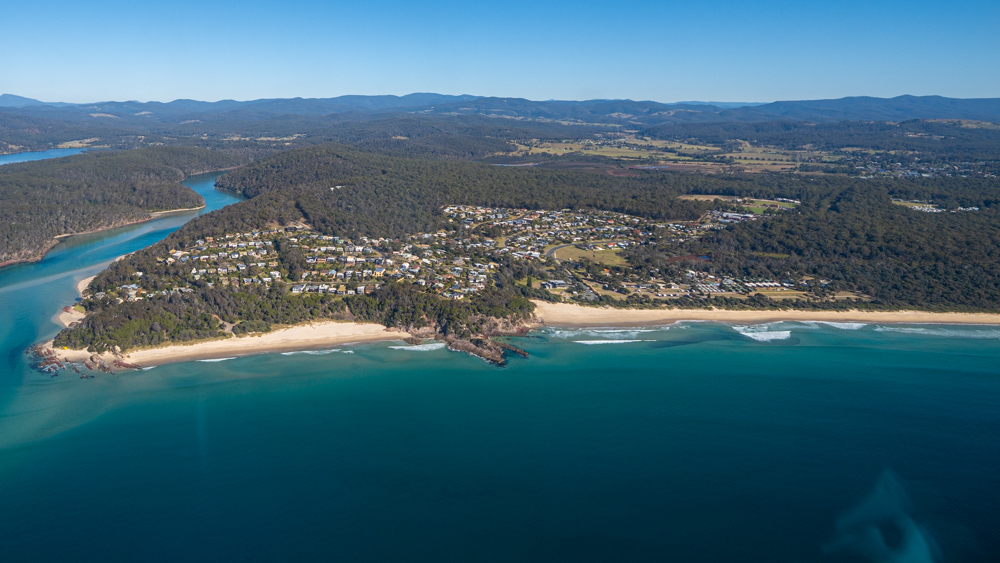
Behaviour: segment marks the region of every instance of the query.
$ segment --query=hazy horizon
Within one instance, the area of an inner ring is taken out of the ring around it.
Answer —
[[[296,99],[332,99],[351,96],[368,97],[394,96],[400,98],[412,95],[468,96],[478,98],[496,98],[525,99],[536,102],[580,102],[603,101],[627,101],[643,103],[650,102],[670,105],[681,104],[734,106],[762,105],[771,103],[834,100],[852,98],[866,98],[889,99],[908,96],[917,97],[938,97],[967,100],[980,99],[998,99],[1000,95],[980,98],[945,96],[937,94],[918,95],[905,93],[894,96],[879,96],[865,95],[843,96],[836,98],[815,98],[803,99],[781,98],[763,101],[749,101],[697,100],[689,99],[674,101],[668,101],[649,99],[613,98],[569,99],[536,99],[513,96],[485,95],[464,93],[456,94],[437,92],[411,92],[403,94],[344,94],[311,97],[301,96],[293,96],[274,98],[251,98],[243,99],[231,97],[216,99],[201,99],[189,97],[166,99],[136,99],[114,98],[96,100],[76,101],[61,98],[53,99],[38,99],[12,92],[0,92],[0,96],[13,96],[47,104],[68,104],[79,105],[109,103],[157,103],[166,104],[182,101],[190,101],[204,103],[234,102],[241,103],[269,100]]]

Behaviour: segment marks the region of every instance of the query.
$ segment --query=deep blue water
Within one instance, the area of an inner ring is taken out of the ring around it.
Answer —
[[[387,343],[346,346],[324,352],[262,355],[217,362],[193,362],[82,380],[65,375],[52,379],[26,370],[21,349],[59,330],[48,318],[75,298],[74,281],[93,274],[115,257],[160,239],[186,219],[175,217],[66,241],[40,263],[0,270],[0,558],[4,561],[270,561],[274,560],[587,561],[872,561],[857,550],[823,553],[835,538],[857,545],[850,534],[869,524],[837,529],[836,520],[868,497],[868,505],[852,519],[879,525],[892,549],[904,544],[891,522],[916,522],[921,540],[938,545],[924,561],[997,561],[1000,545],[1000,328],[794,323],[739,327],[704,322],[645,329],[547,329],[515,342],[532,354],[501,369],[446,349]],[[233,199],[212,189],[211,175],[190,182],[215,208]]]
[[[89,149],[51,149],[46,151],[26,152],[0,155],[0,165],[48,159],[68,156],[81,153]]]

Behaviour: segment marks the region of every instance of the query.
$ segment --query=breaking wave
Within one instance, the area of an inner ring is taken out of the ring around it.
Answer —
[[[609,340],[633,340],[642,334],[667,330],[669,327],[657,327],[653,328],[602,328],[560,329],[552,330],[550,334],[553,338],[557,338],[569,340],[579,337],[588,337],[603,338]]]
[[[867,326],[867,323],[851,322],[843,322],[821,321],[815,321],[813,322],[826,325],[835,328],[845,330],[858,330]]]
[[[621,340],[584,340],[572,341],[579,344],[590,345],[613,344],[618,344],[640,342],[650,342],[655,340],[641,339],[625,339]]]
[[[763,325],[739,326],[733,326],[733,329],[742,335],[761,342],[765,342],[775,340],[783,340],[791,337],[791,330],[779,331],[769,331],[769,325],[765,324]]]
[[[236,357],[225,357],[227,358],[206,359],[201,360],[197,360],[197,361],[202,362],[219,362],[229,360],[236,359]]]
[[[878,332],[886,332],[955,338],[984,339],[1000,339],[1000,329],[971,329],[967,330],[942,328],[902,327],[892,327],[878,326],[874,330]]]
[[[430,351],[444,348],[447,345],[441,341],[432,343],[408,346],[389,346],[389,349],[415,351]]]
[[[332,349],[328,350],[322,350],[302,351],[298,351],[284,352],[280,354],[286,356],[299,354],[314,355],[324,355],[335,352],[339,352],[341,349]]]

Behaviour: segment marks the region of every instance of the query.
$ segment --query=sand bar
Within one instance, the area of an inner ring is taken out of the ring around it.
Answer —
[[[407,333],[387,330],[382,325],[326,321],[294,326],[264,334],[200,342],[188,345],[174,345],[130,352],[124,361],[145,367],[186,361],[235,357],[262,353],[325,349],[333,346],[351,343],[405,339],[411,335]],[[72,361],[81,361],[92,355],[84,350],[69,350],[55,349],[61,358]],[[107,353],[104,360],[111,364],[115,358]]]
[[[547,325],[556,326],[636,326],[666,324],[684,320],[701,321],[714,321],[730,323],[761,323],[781,321],[813,321],[924,324],[953,324],[1000,325],[1000,314],[978,313],[941,313],[918,311],[875,312],[871,311],[816,311],[796,310],[774,311],[749,311],[712,309],[622,309],[591,307],[569,304],[557,304],[533,300],[537,308],[534,314]]]

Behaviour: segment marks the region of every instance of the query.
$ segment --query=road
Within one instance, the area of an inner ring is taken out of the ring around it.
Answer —
[[[563,245],[557,246],[547,250],[544,256],[559,259],[555,255],[556,251],[561,249],[573,246],[573,244],[567,244]]]

